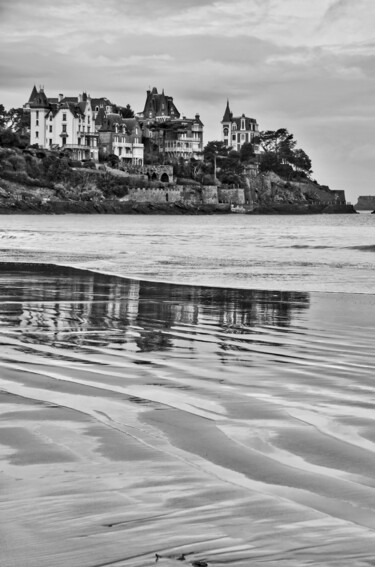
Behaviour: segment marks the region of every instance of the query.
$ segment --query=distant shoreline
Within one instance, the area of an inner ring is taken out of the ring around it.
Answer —
[[[154,203],[111,200],[106,200],[98,202],[86,201],[59,201],[55,200],[42,203],[32,203],[20,200],[6,207],[3,202],[0,207],[0,215],[26,214],[35,215],[94,214],[141,215],[209,215],[236,214],[259,215],[300,215],[323,214],[356,214],[356,209],[351,205],[304,204],[275,204],[259,207],[254,210],[241,213],[231,211],[231,204],[189,204],[181,202],[171,203]]]

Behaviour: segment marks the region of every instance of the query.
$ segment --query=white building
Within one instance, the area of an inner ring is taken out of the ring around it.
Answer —
[[[84,92],[77,97],[66,97],[61,93],[58,98],[47,98],[42,87],[37,91],[35,85],[28,101],[23,108],[30,110],[30,143],[39,145],[40,147],[54,149],[61,148],[70,149],[74,157],[79,160],[86,159],[99,160],[100,142],[100,131],[106,118],[114,112],[121,112],[121,107],[118,108],[106,98],[92,98]],[[138,144],[129,146],[131,151],[127,153],[128,162],[137,164],[143,163],[143,147],[141,136]],[[115,149],[105,147],[113,154]]]
[[[221,122],[222,126],[222,140],[227,147],[232,147],[234,150],[239,151],[244,143],[252,143],[254,138],[259,135],[259,128],[256,119],[247,117],[243,114],[235,118],[229,107],[229,101],[227,101],[227,105]],[[258,150],[256,145],[254,149],[257,154]]]

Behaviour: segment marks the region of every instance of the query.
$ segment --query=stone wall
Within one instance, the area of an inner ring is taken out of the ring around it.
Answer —
[[[218,190],[217,186],[203,186],[202,189],[202,203],[205,204],[217,204],[218,202]]]
[[[218,191],[218,199],[219,203],[229,203],[235,205],[240,205],[245,204],[245,192],[243,188],[218,188],[217,193]]]
[[[179,201],[183,199],[183,192],[182,188],[178,187],[169,188],[129,188],[129,199],[138,202],[162,203],[169,202],[174,202]]]

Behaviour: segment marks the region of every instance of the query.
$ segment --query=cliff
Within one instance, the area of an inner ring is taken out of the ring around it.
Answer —
[[[346,205],[344,191],[334,191],[305,179],[288,181],[271,172],[260,174],[253,168],[246,171],[242,180],[243,187],[211,186],[196,184],[180,185],[148,181],[146,176],[139,175],[134,179],[124,173],[117,175],[102,169],[87,169],[63,156],[46,150],[6,148],[0,148],[0,214],[62,214],[66,213],[109,214],[220,214],[230,213],[233,205],[237,212],[245,212],[255,214],[298,214],[355,212],[354,207]]]
[[[353,206],[346,204],[344,191],[336,191],[305,178],[297,181],[283,179],[274,172],[258,173],[253,169],[249,169],[245,174],[247,200],[254,214],[311,214],[324,213],[329,214],[340,213],[355,213]]]
[[[375,209],[375,195],[370,195],[366,196],[359,196],[358,198],[358,202],[353,207],[357,210],[361,210],[374,211]]]

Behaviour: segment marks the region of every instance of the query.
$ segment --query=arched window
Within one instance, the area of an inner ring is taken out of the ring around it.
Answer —
[[[228,128],[224,128],[224,136],[228,136],[229,130],[228,132]]]
[[[233,123],[232,128],[234,130],[238,129],[237,128],[237,127],[236,123]]]

